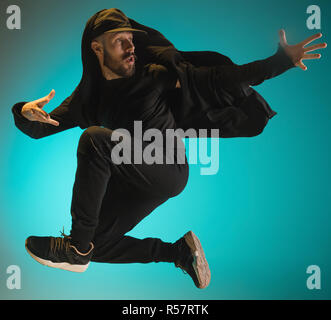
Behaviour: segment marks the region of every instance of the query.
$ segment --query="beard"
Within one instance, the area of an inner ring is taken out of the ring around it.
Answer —
[[[128,55],[124,57],[122,61],[115,63],[114,62],[110,56],[107,51],[104,51],[104,63],[112,72],[121,77],[127,78],[132,76],[135,74],[137,57],[134,53]],[[132,64],[128,64],[124,61],[132,55],[135,60],[136,61]]]

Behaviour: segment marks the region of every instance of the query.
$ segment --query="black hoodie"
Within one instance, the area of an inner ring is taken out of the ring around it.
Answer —
[[[211,51],[180,51],[158,31],[137,22],[129,18],[132,28],[147,31],[147,36],[136,34],[134,40],[138,61],[141,66],[155,64],[163,65],[168,71],[168,77],[169,83],[176,83],[176,79],[180,79],[181,89],[168,89],[168,103],[176,123],[176,127],[184,129],[193,128],[197,130],[201,128],[219,128],[221,137],[238,137],[253,136],[261,133],[268,120],[276,114],[270,107],[263,97],[250,86],[259,84],[286,71],[295,66],[279,44],[275,55],[265,59],[239,66],[233,63],[231,59],[219,53]],[[16,126],[23,132],[33,138],[40,138],[77,126],[83,129],[93,125],[100,125],[98,110],[102,94],[104,79],[97,59],[91,48],[91,28],[98,12],[88,20],[84,30],[81,47],[83,70],[81,81],[72,94],[50,113],[51,117],[59,122],[59,126],[38,122],[29,121],[21,115],[21,109],[26,102],[19,102],[12,107]],[[255,125],[254,120],[263,112],[262,123]]]

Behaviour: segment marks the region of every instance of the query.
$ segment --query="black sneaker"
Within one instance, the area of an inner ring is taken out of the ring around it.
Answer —
[[[210,269],[200,242],[197,236],[191,231],[189,231],[182,237],[174,243],[178,250],[178,257],[175,262],[175,266],[181,268],[183,272],[189,274],[194,282],[197,288],[201,289],[205,288],[209,285],[211,277]]]
[[[89,251],[85,253],[79,252],[75,246],[71,245],[70,240],[71,238],[62,233],[62,237],[41,237],[31,236],[26,239],[25,246],[27,251],[33,259],[42,264],[47,266],[75,272],[83,272],[87,269],[92,256],[92,254],[94,247],[91,241]]]

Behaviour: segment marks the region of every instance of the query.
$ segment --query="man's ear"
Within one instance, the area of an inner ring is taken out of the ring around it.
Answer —
[[[93,40],[92,40],[91,44],[91,48],[96,55],[100,65],[101,69],[105,68],[104,67],[104,50],[103,46],[99,41]]]
[[[101,54],[103,54],[103,48],[102,44],[98,41],[96,40],[92,40],[91,44],[91,48],[97,56]]]

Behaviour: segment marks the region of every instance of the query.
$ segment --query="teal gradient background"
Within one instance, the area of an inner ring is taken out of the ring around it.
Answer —
[[[331,1],[280,0],[276,1],[171,0],[167,1],[101,0],[92,1],[0,0],[1,73],[0,80],[1,99],[0,116],[1,155],[0,160],[0,299],[331,299],[330,171],[331,111],[330,107],[330,37]],[[35,262],[25,251],[24,242],[29,235],[58,235],[63,226],[68,233],[71,227],[70,207],[76,164],[76,150],[82,129],[76,128],[38,140],[31,139],[15,128],[11,108],[16,102],[33,100],[45,96],[54,88],[56,92],[54,99],[44,108],[50,112],[70,95],[80,80],[82,71],[80,46],[82,33],[87,19],[100,9],[118,7],[128,16],[141,23],[160,30],[180,50],[211,50],[226,54],[238,65],[271,56],[277,48],[279,29],[284,27],[289,44],[298,43],[313,34],[322,31],[323,38],[314,42],[327,41],[329,47],[321,51],[321,60],[305,60],[307,71],[296,68],[255,88],[278,113],[269,123],[262,135],[254,138],[220,139],[220,168],[217,174],[208,176],[200,174],[201,164],[191,165],[188,184],[182,193],[159,207],[128,234],[139,238],[154,237],[173,242],[191,228],[200,238],[212,271],[212,281],[206,290],[196,290],[191,279],[172,264],[162,263],[138,264],[92,264],[84,274],[77,274],[45,267]],[[322,14],[322,30],[308,30],[306,26],[306,7],[312,4],[319,4]],[[22,13],[22,30],[8,30],[6,26],[6,7],[11,4],[19,5]],[[18,265],[21,270],[22,289],[8,290],[6,284],[8,276],[6,270],[9,265]],[[321,270],[321,290],[308,290],[306,284],[308,276],[306,270],[309,265],[318,265]]]

